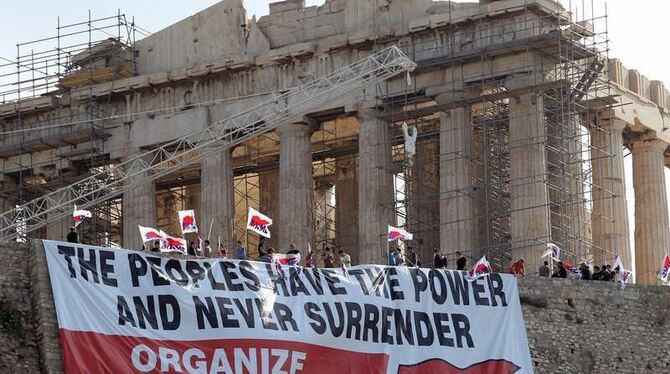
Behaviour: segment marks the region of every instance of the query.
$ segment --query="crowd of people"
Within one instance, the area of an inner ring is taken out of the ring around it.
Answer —
[[[251,257],[241,241],[237,241],[235,246],[230,250],[221,244],[217,252],[213,249],[209,240],[204,240],[199,249],[195,242],[190,242],[186,254],[195,256],[227,258],[239,260],[256,260],[264,262],[272,262],[273,255],[279,253],[272,247],[266,248],[266,239],[262,236],[259,241],[257,258]],[[332,249],[324,244],[321,250],[313,251],[309,249],[304,259],[304,267],[316,267],[318,258],[322,268],[348,267],[352,265],[351,256],[343,249],[337,249],[337,259]],[[594,266],[592,272],[588,265],[582,262],[578,269],[578,278],[582,280],[589,280],[614,282],[619,280],[619,268],[613,269],[611,265]],[[398,246],[390,246],[388,254],[388,266],[422,267],[419,254],[415,250],[413,246],[408,245],[405,252]],[[538,270],[539,277],[568,278],[568,271],[562,261],[558,261],[552,272],[548,261],[544,261]],[[439,269],[447,269],[448,265],[447,257],[437,247],[433,252],[433,259],[432,268]],[[508,272],[516,276],[526,276],[524,259],[518,259],[509,267]],[[456,270],[467,270],[468,259],[461,251],[455,251]],[[72,243],[80,243],[75,227],[71,227],[66,240]],[[160,241],[155,240],[150,248],[143,246],[142,251],[160,252]],[[286,254],[295,255],[301,253],[294,244],[290,244]]]

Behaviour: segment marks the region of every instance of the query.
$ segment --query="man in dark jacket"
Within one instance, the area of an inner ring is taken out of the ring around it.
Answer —
[[[79,243],[79,239],[78,235],[74,226],[70,227],[70,232],[68,233],[66,238],[68,243]]]
[[[458,251],[455,253],[457,258],[457,270],[466,270],[467,260],[465,256],[459,251]]]
[[[564,264],[560,261],[559,260],[557,268],[553,275],[551,276],[554,278],[567,278],[567,271],[563,265]]]

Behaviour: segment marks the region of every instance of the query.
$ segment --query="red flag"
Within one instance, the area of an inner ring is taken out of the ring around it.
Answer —
[[[400,365],[398,374],[511,374],[516,372],[520,367],[511,362],[504,360],[488,360],[474,364],[462,369],[458,368],[450,363],[441,359],[432,359],[413,365]]]

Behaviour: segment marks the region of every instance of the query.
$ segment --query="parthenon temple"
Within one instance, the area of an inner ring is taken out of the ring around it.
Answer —
[[[656,285],[659,264],[670,244],[665,168],[669,163],[670,94],[662,82],[650,79],[609,54],[606,14],[579,18],[555,0],[485,0],[466,2],[419,0],[326,0],[321,6],[306,6],[304,0],[270,2],[268,16],[249,17],[241,0],[223,0],[160,31],[150,33],[121,13],[69,25],[59,24],[55,36],[18,44],[16,61],[0,64],[0,143],[3,238],[22,241],[32,238],[63,239],[72,223],[70,198],[48,200],[54,205],[28,210],[23,204],[45,195],[74,188],[95,191],[75,203],[93,211],[93,217],[80,226],[84,243],[140,249],[139,224],[179,234],[177,210],[195,209],[202,235],[231,246],[240,239],[254,255],[260,237],[245,230],[249,206],[273,218],[268,244],[285,252],[291,242],[301,249],[329,247],[348,251],[354,263],[386,263],[388,224],[414,233],[411,243],[426,265],[438,247],[453,261],[458,250],[474,261],[485,254],[495,269],[506,270],[512,261],[523,257],[529,273],[536,272],[548,242],[557,244],[568,263],[612,264],[617,254],[628,268],[635,262],[635,282]],[[262,103],[276,93],[310,82],[394,44],[417,65],[415,70],[337,97],[318,107],[305,108],[300,118],[245,139],[232,147],[212,148],[202,160],[180,167],[184,154],[161,172],[133,173],[124,185],[113,181],[114,170],[126,160],[202,129]],[[633,163],[634,235],[631,239],[624,173],[624,157],[631,154]]]

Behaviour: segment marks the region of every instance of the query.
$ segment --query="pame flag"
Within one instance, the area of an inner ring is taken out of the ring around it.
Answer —
[[[570,275],[575,279],[581,279],[581,270],[577,267],[573,266],[567,262],[563,260],[563,266]]]
[[[413,239],[413,234],[412,234],[405,230],[400,228],[395,227],[388,225],[388,240],[389,242],[400,239],[398,240],[408,241]]]
[[[181,229],[183,234],[188,233],[197,233],[198,229],[196,223],[194,210],[184,210],[178,212]]]
[[[282,265],[286,265],[290,266],[297,265],[300,263],[301,257],[300,253],[290,254],[273,253],[272,255],[272,259],[278,262]]]
[[[178,252],[186,255],[187,247],[187,243],[185,239],[169,236],[171,235],[166,235],[160,242],[160,252]]]
[[[659,274],[659,278],[664,282],[668,282],[668,281],[670,277],[670,255],[666,254],[662,262],[661,270],[660,270]]]
[[[556,261],[560,261],[560,253],[561,249],[555,244],[551,242],[547,243],[546,249],[542,256],[541,257],[543,258],[547,256],[551,256],[552,259]]]
[[[142,237],[142,242],[146,243],[147,242],[164,239],[167,235],[163,231],[156,229],[153,228],[140,226],[138,224],[138,228]]]
[[[249,207],[248,217],[247,224],[247,229],[267,238],[271,238],[269,227],[273,222],[271,218],[259,212],[253,208]]]
[[[483,277],[491,273],[491,269],[490,265],[485,256],[484,256],[472,267],[471,271],[466,274],[464,278],[469,282],[472,282],[479,278]]]
[[[86,210],[81,210],[77,209],[76,204],[74,207],[73,214],[73,218],[74,226],[76,227],[86,218],[90,218],[92,217],[92,213],[90,211]]]

